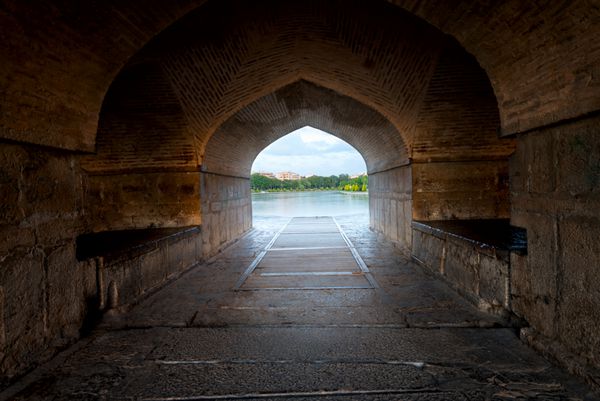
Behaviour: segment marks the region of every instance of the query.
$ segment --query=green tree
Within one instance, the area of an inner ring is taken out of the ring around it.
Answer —
[[[258,173],[251,174],[251,187],[252,191],[296,191],[320,189],[322,190],[329,189],[335,189],[347,191],[367,191],[368,183],[368,178],[366,175],[351,179],[347,174],[342,174],[338,176],[332,175],[328,177],[320,176],[312,176],[307,178],[303,178],[299,180],[279,180],[274,178],[266,177]]]

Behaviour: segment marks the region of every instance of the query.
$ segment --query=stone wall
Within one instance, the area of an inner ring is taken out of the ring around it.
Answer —
[[[505,218],[510,217],[510,206],[508,190],[508,162],[505,160],[487,161],[412,163],[413,207],[412,217],[416,220],[478,219]]]
[[[133,302],[149,290],[159,286],[174,275],[188,268],[204,257],[200,229],[176,241],[169,239],[141,253],[129,253],[105,263],[103,286],[98,281],[97,264],[94,259],[79,261],[77,257],[77,236],[90,231],[122,228],[194,226],[200,222],[199,173],[170,173],[88,176],[79,166],[79,156],[69,152],[28,145],[0,143],[0,307],[0,386],[52,356],[57,350],[75,341],[98,311],[100,305],[99,288],[104,288],[106,301],[109,283],[114,281],[121,304]]]
[[[395,242],[402,248],[408,250],[411,246],[412,199],[412,195],[411,166],[405,166],[374,174],[369,174],[369,201],[370,225],[373,230],[382,234],[391,240]]]
[[[412,244],[411,255],[421,265],[442,278],[460,293],[481,309],[490,313],[505,314],[510,308],[510,262],[508,249],[498,249],[492,246],[468,239],[447,231],[437,229],[426,224],[413,222]]]
[[[0,292],[0,378],[0,383],[27,370],[52,354],[53,349],[63,346],[78,337],[80,329],[96,292],[95,271],[93,264],[76,261],[75,237],[83,230],[83,184],[75,156],[66,152],[49,150],[40,147],[1,143],[0,148]]]
[[[252,210],[250,188],[250,179],[241,177],[234,177],[204,172],[201,176],[201,191],[203,226],[203,255],[213,255],[252,227]]]
[[[183,227],[201,224],[200,210],[200,172],[166,172],[121,174],[113,175],[88,175],[86,181],[86,210],[89,230],[94,232],[115,230],[166,227]]]
[[[200,227],[192,227],[161,236],[154,240],[149,240],[138,246],[127,249],[122,252],[95,259],[98,269],[98,308],[103,310],[130,305],[136,302],[146,294],[162,286],[166,282],[171,280],[204,260],[204,255],[202,249],[202,237]]]
[[[534,329],[550,342],[556,341],[569,352],[578,355],[583,362],[600,368],[600,291],[600,171],[600,118],[596,116],[558,126],[541,129],[518,137],[517,150],[510,163],[512,214],[512,224],[527,229],[528,253],[526,257],[514,257],[512,277],[512,300],[514,312],[528,321]],[[556,357],[561,357],[555,349],[549,352]]]

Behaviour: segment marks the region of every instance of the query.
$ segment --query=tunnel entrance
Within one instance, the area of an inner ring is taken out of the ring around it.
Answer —
[[[171,351],[186,348],[168,343],[166,356],[154,345],[134,354],[147,356],[155,373],[164,365],[216,365],[218,369],[191,377],[208,377],[209,393],[232,399],[223,388],[215,392],[219,369],[233,362],[207,358],[222,338],[239,345],[244,334],[221,331],[210,339],[210,330],[229,326],[275,326],[296,325],[291,332],[305,334],[322,347],[320,355],[279,353],[266,363],[296,360],[311,361],[311,377],[326,377],[319,365],[335,341],[325,345],[326,329],[346,342],[340,327],[356,327],[367,338],[394,348],[380,328],[438,329],[447,335],[444,348],[417,361],[379,355],[392,366],[450,369],[461,365],[476,389],[510,376],[482,370],[489,360],[436,358],[454,344],[446,327],[478,328],[506,325],[510,313],[532,324],[522,335],[579,372],[600,366],[599,316],[596,266],[598,259],[598,98],[597,61],[599,54],[594,26],[598,12],[586,2],[540,2],[524,6],[516,0],[467,2],[334,0],[241,0],[166,2],[132,0],[80,6],[71,1],[7,2],[0,12],[3,23],[0,134],[5,140],[1,150],[3,252],[0,263],[0,372],[12,377],[32,369],[56,349],[74,341],[95,312],[136,310],[127,316],[136,327],[150,327],[150,338],[161,338],[158,327],[200,330],[209,340],[200,357],[187,354],[177,360]],[[352,144],[364,157],[369,180],[368,219],[364,226],[336,217],[273,219],[262,227],[253,216],[251,164],[260,150],[286,133],[308,125],[328,131]],[[516,233],[509,223],[528,228],[530,251],[504,240]],[[350,363],[359,372],[378,351],[373,348]],[[478,343],[505,342],[496,355],[516,346],[499,333]],[[116,390],[136,381],[117,374],[107,379]],[[450,374],[420,383],[418,389],[445,384]],[[199,399],[192,394],[165,394],[166,399]],[[169,282],[174,283],[149,303],[143,301]],[[248,265],[254,267],[234,291],[235,282]],[[446,287],[448,283],[472,301],[469,305]],[[420,371],[405,375],[395,369],[388,377],[420,377]],[[332,387],[332,382],[307,386],[308,392]],[[462,334],[462,344],[477,343],[477,336]],[[423,276],[413,260],[441,280]],[[254,364],[256,354],[244,356],[243,364]],[[124,334],[133,349],[138,335]],[[238,396],[257,389],[238,388]],[[346,348],[359,353],[359,343]],[[300,324],[313,325],[303,333]]]
[[[415,255],[429,268],[470,295],[500,309],[507,305],[507,266],[492,254],[489,260],[472,247],[449,246],[429,232],[416,233],[412,221],[509,218],[508,159],[515,142],[497,138],[499,119],[496,99],[485,71],[458,43],[410,17],[383,12],[384,19],[376,22],[365,17],[357,3],[347,3],[349,28],[313,16],[329,12],[332,3],[289,2],[299,8],[290,8],[287,2],[272,10],[274,19],[262,20],[257,8],[241,14],[254,39],[244,45],[243,57],[231,57],[222,49],[237,49],[240,30],[228,30],[240,21],[214,26],[195,21],[165,30],[123,68],[108,90],[99,117],[95,152],[80,157],[85,179],[86,230],[77,243],[97,243],[100,236],[133,238],[133,231],[145,235],[175,228],[176,232],[111,255],[92,253],[82,261],[96,267],[96,291],[101,308],[126,308],[187,271],[191,273],[156,297],[154,312],[141,305],[126,324],[145,326],[148,317],[155,325],[207,328],[244,325],[389,326],[393,328],[504,325],[502,317],[484,315],[432,278],[421,274],[410,258]],[[252,163],[262,149],[286,134],[306,126],[322,129],[351,144],[363,156],[368,177],[368,212],[362,225],[356,225],[356,219],[272,220],[261,226],[253,216],[251,183]],[[373,48],[370,37],[353,29],[360,25],[378,32],[378,49]],[[210,25],[213,31],[209,36],[193,31]],[[208,37],[220,37],[217,47],[207,42]],[[254,31],[253,26],[264,23],[265,30]],[[310,25],[313,34],[304,35]]]

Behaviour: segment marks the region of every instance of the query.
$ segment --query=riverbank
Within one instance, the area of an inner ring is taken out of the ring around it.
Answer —
[[[256,194],[263,194],[270,193],[268,194],[287,193],[299,193],[322,192],[335,192],[345,194],[364,195],[368,195],[368,191],[363,192],[361,191],[344,191],[336,189],[306,189],[302,190],[269,190],[265,191],[259,190],[251,190],[251,193]]]
[[[368,191],[362,192],[364,191],[337,191],[343,194],[350,195],[356,195],[367,196],[369,195]]]

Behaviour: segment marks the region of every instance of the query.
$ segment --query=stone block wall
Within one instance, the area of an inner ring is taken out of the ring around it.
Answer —
[[[412,199],[412,189],[411,166],[403,166],[397,168],[382,172],[369,175],[369,199],[370,225],[373,230],[382,234],[391,240],[395,242],[402,248],[408,250],[411,246]]]
[[[0,379],[0,383],[27,370],[52,354],[52,350],[69,343],[79,336],[79,331],[88,311],[87,305],[93,300],[96,292],[95,267],[88,262],[77,262],[75,237],[83,228],[83,183],[76,159],[72,154],[32,146],[2,143],[0,147],[0,283]]]
[[[200,174],[196,172],[167,172],[118,174],[114,175],[88,175],[86,181],[86,210],[89,229],[94,232],[116,230],[167,227],[181,227],[197,225],[201,225],[200,208]]]
[[[557,342],[567,351],[580,357],[582,362],[600,368],[600,289],[600,118],[596,116],[534,131],[518,137],[517,150],[510,163],[512,214],[511,224],[527,229],[528,253],[526,257],[514,257],[512,276],[512,295],[513,311],[527,320],[535,330],[550,342]],[[559,356],[558,352],[550,352],[555,356]]]
[[[68,151],[54,150],[33,145],[0,143],[0,309],[0,386],[49,358],[58,350],[79,338],[91,316],[96,316],[100,303],[99,288],[103,288],[106,301],[109,282],[114,282],[119,294],[119,304],[129,303],[204,258],[200,228],[195,228],[195,234],[161,243],[151,250],[135,255],[130,254],[105,265],[104,288],[98,281],[97,264],[94,259],[78,261],[76,237],[86,232],[123,228],[197,226],[200,222],[200,173],[168,173],[88,176],[80,167],[79,156]]]
[[[204,172],[201,175],[201,191],[203,226],[203,255],[213,255],[252,227],[252,210],[249,178],[235,177]]]
[[[413,209],[412,217],[416,220],[478,219],[508,218],[510,214],[510,206],[508,190],[508,160],[492,160],[490,161],[473,161],[418,163],[412,163]]]
[[[99,309],[110,309],[134,303],[146,294],[159,287],[204,260],[201,231],[200,227],[192,227],[164,237],[149,241],[136,249],[121,254],[104,257],[95,261],[99,270]]]
[[[510,263],[508,251],[497,252],[493,247],[485,246],[440,230],[433,229],[426,224],[413,222],[411,257],[423,266],[442,278],[458,291],[481,309],[491,313],[504,314],[510,309]]]

